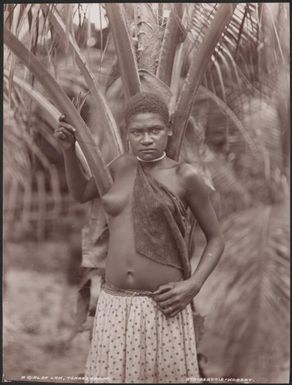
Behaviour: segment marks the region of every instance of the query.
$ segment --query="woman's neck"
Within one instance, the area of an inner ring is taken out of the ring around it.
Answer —
[[[160,156],[156,158],[150,160],[146,160],[142,159],[138,156],[136,156],[137,160],[143,163],[155,163],[159,162],[165,158],[166,157],[166,153],[164,151],[163,154]]]
[[[177,166],[177,162],[174,162],[170,159],[166,157],[163,158],[163,159],[156,162],[142,162],[138,161],[138,163],[142,166],[144,170],[151,170],[155,171],[156,170],[160,170],[169,169]]]

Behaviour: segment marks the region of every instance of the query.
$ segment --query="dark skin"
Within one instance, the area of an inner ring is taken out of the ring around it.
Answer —
[[[206,280],[217,264],[224,248],[224,243],[216,215],[209,199],[208,190],[203,181],[191,165],[184,163],[179,163],[167,157],[155,162],[145,162],[159,158],[166,149],[167,141],[172,132],[159,114],[155,113],[138,113],[130,118],[127,125],[128,131],[128,138],[133,154],[124,154],[112,163],[109,168],[114,180],[113,184],[109,191],[101,197],[104,208],[109,216],[109,224],[110,236],[105,275],[106,280],[118,287],[128,289],[148,290],[153,292],[153,298],[166,316],[173,317],[186,307],[197,294]],[[139,254],[135,250],[133,234],[133,225],[131,213],[131,195],[137,167],[137,154],[140,158],[144,166],[151,175],[175,194],[191,209],[206,237],[206,245],[196,269],[189,279],[184,280],[181,271],[175,268],[159,264]],[[98,197],[98,192],[93,178],[87,180],[80,169],[74,148],[74,128],[61,117],[55,136],[62,146],[64,155],[67,180],[70,189],[75,199],[80,202],[86,202]]]

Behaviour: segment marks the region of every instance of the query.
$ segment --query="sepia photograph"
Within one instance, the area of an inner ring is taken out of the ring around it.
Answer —
[[[290,379],[290,11],[288,2],[220,3],[177,2],[143,3],[7,3],[3,5],[3,146],[2,358],[2,382],[29,383],[149,383],[288,384]]]

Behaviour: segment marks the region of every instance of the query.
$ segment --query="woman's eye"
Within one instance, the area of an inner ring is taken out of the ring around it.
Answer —
[[[157,128],[155,128],[151,130],[152,133],[156,135],[159,134],[160,130]]]

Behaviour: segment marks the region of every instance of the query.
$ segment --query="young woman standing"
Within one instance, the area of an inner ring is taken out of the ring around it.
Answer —
[[[206,186],[191,165],[177,162],[167,157],[165,152],[168,138],[172,133],[169,127],[169,114],[166,104],[155,94],[142,92],[130,98],[125,113],[128,136],[132,154],[124,154],[111,164],[110,169],[114,181],[109,191],[101,197],[104,209],[108,213],[110,237],[105,273],[105,283],[98,299],[91,345],[86,367],[85,382],[146,382],[150,383],[169,382],[199,382],[194,326],[190,303],[196,295],[218,262],[224,248],[224,242],[213,207],[210,203]],[[80,170],[74,148],[74,128],[61,119],[55,134],[63,148],[68,185],[75,199],[80,202],[86,202],[98,196],[94,179],[87,180]],[[195,271],[191,274],[190,263],[185,240],[187,209],[195,216],[206,237],[206,246]]]

